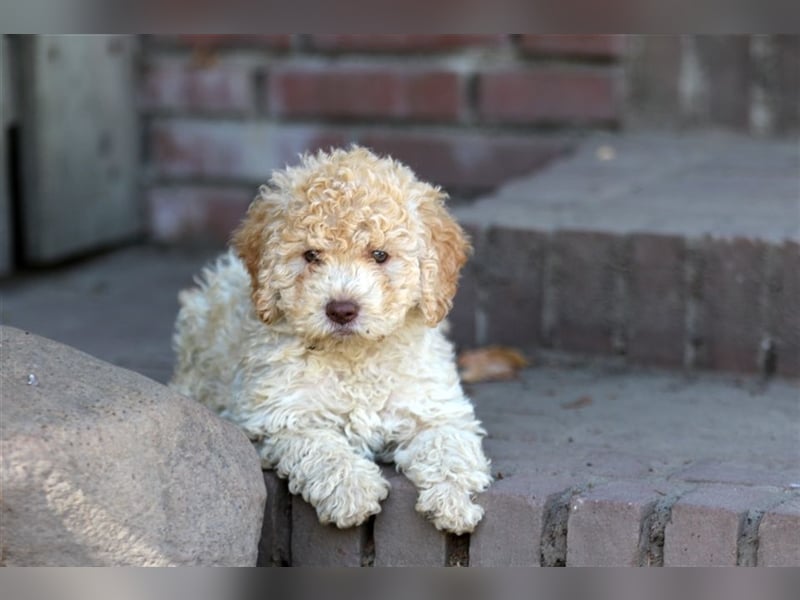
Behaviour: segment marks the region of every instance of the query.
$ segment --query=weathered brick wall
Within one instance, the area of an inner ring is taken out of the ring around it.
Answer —
[[[630,36],[626,48],[626,96],[625,119],[627,127],[646,126],[671,127],[717,127],[747,132],[757,136],[775,136],[796,135],[800,121],[800,36],[794,35],[675,35],[669,36]]]
[[[525,174],[569,150],[581,130],[618,128],[623,114],[624,73],[622,65],[626,39],[620,36],[450,35],[249,35],[245,36],[157,36],[144,38],[141,71],[141,103],[145,124],[146,186],[151,228],[156,238],[165,240],[202,236],[224,239],[270,170],[295,161],[299,152],[357,141],[405,161],[421,176],[444,186],[456,199],[486,192],[512,177]]]
[[[357,141],[408,163],[422,177],[444,186],[456,200],[484,193],[513,177],[525,174],[568,152],[582,132],[608,129],[722,127],[764,136],[795,134],[800,123],[800,36],[410,35],[297,35],[148,36],[143,39],[141,90],[150,228],[156,238],[168,240],[200,237],[225,238],[271,170],[295,161],[299,152]]]

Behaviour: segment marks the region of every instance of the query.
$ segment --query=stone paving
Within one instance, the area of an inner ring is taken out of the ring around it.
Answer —
[[[797,380],[699,371],[682,372],[636,369],[614,359],[583,359],[552,352],[531,353],[532,366],[515,381],[467,386],[489,433],[486,443],[496,481],[481,499],[487,515],[472,536],[443,536],[413,511],[414,491],[405,479],[386,467],[394,489],[381,514],[364,527],[343,531],[319,525],[308,505],[286,493],[285,484],[266,473],[269,494],[260,564],[423,565],[640,565],[717,564],[800,565],[800,386]],[[170,337],[178,290],[188,284],[203,263],[214,254],[213,248],[189,251],[137,246],[61,268],[0,282],[0,316],[2,322],[50,337],[164,382],[171,371]]]
[[[410,483],[387,467],[393,491],[373,523],[358,530],[342,531],[318,525],[307,505],[297,498],[289,498],[292,528],[284,533],[283,553],[263,554],[291,564],[440,566],[464,562],[464,548],[472,566],[754,565],[800,564],[800,387],[796,381],[709,374],[682,374],[626,368],[607,363],[543,356],[516,381],[469,385],[469,390],[489,434],[484,446],[493,461],[494,485],[479,500],[487,508],[484,520],[467,540],[440,534],[413,511],[415,495]],[[270,473],[271,486],[284,487]]]

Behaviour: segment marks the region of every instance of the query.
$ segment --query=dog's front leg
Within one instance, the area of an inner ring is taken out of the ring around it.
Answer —
[[[332,523],[341,528],[356,526],[364,522],[369,516],[380,512],[380,502],[388,496],[389,484],[382,476],[379,467],[372,461],[357,454],[340,433],[323,429],[316,429],[299,432],[281,432],[271,435],[262,442],[260,451],[263,463],[275,467],[280,477],[288,478],[288,486],[291,493],[300,495],[316,509],[320,522],[324,524]]]
[[[395,462],[420,491],[415,509],[429,518],[438,529],[460,534],[472,531],[483,516],[483,508],[473,502],[472,495],[486,489],[490,482],[489,463],[482,450],[481,443],[482,432],[473,422],[462,427],[456,424],[432,427],[421,431],[407,443],[401,445],[395,453]]]

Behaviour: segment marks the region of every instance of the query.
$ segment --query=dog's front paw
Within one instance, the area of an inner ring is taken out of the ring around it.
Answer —
[[[484,512],[483,508],[472,501],[469,493],[453,483],[444,482],[420,491],[416,506],[416,510],[426,516],[434,525],[437,529],[457,534],[472,532],[483,516]]]
[[[342,529],[360,525],[371,516],[380,512],[381,508],[380,502],[388,496],[390,485],[381,475],[378,466],[369,462],[367,467],[359,466],[353,469],[337,483],[330,494],[317,503],[316,508],[319,520],[324,524],[331,523]]]

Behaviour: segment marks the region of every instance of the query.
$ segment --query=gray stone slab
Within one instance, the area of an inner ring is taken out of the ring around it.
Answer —
[[[644,133],[621,136],[605,135],[594,137],[584,143],[572,158],[560,161],[534,175],[515,180],[470,206],[455,211],[460,220],[467,224],[493,225],[543,231],[578,229],[616,234],[651,233],[697,237],[709,234],[719,237],[751,237],[773,242],[800,238],[800,148],[792,141],[760,141],[732,134],[704,133],[673,135]]]

